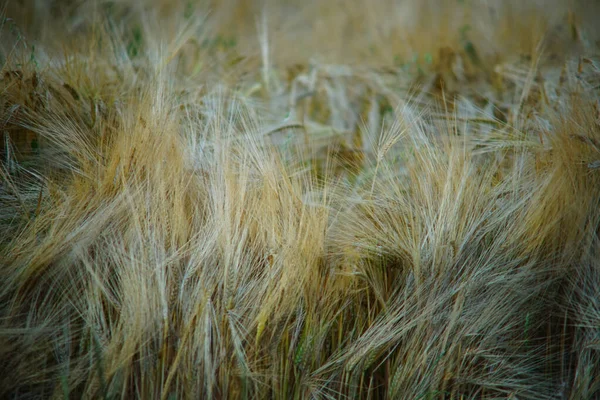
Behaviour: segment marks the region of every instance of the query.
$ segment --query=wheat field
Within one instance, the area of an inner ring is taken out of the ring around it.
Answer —
[[[600,2],[576,0],[218,0],[11,0],[0,5],[0,398],[17,399],[590,399],[600,398],[600,32]]]

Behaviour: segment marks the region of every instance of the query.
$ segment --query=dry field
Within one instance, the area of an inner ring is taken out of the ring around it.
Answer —
[[[474,399],[597,399],[600,393],[600,2],[575,0],[194,0],[3,0],[0,11],[0,398],[15,399]]]

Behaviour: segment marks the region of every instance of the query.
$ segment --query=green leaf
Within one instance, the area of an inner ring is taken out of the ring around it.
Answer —
[[[141,50],[142,42],[142,32],[140,27],[136,25],[132,31],[132,38],[128,45],[127,49],[128,55],[132,58],[137,56]]]

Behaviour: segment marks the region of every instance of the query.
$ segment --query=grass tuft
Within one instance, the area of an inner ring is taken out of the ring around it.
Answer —
[[[587,1],[507,1],[495,3],[432,0],[318,1],[109,1],[10,1],[0,11],[0,376],[0,399],[67,398],[486,399],[592,399],[600,397],[600,239],[600,78],[598,6]]]

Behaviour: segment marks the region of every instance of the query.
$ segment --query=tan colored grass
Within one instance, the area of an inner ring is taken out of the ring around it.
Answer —
[[[203,398],[592,399],[600,395],[598,376],[598,201],[600,194],[600,66],[594,2],[358,1],[160,1],[83,2],[27,0],[6,5],[0,35],[0,135],[0,398]]]

